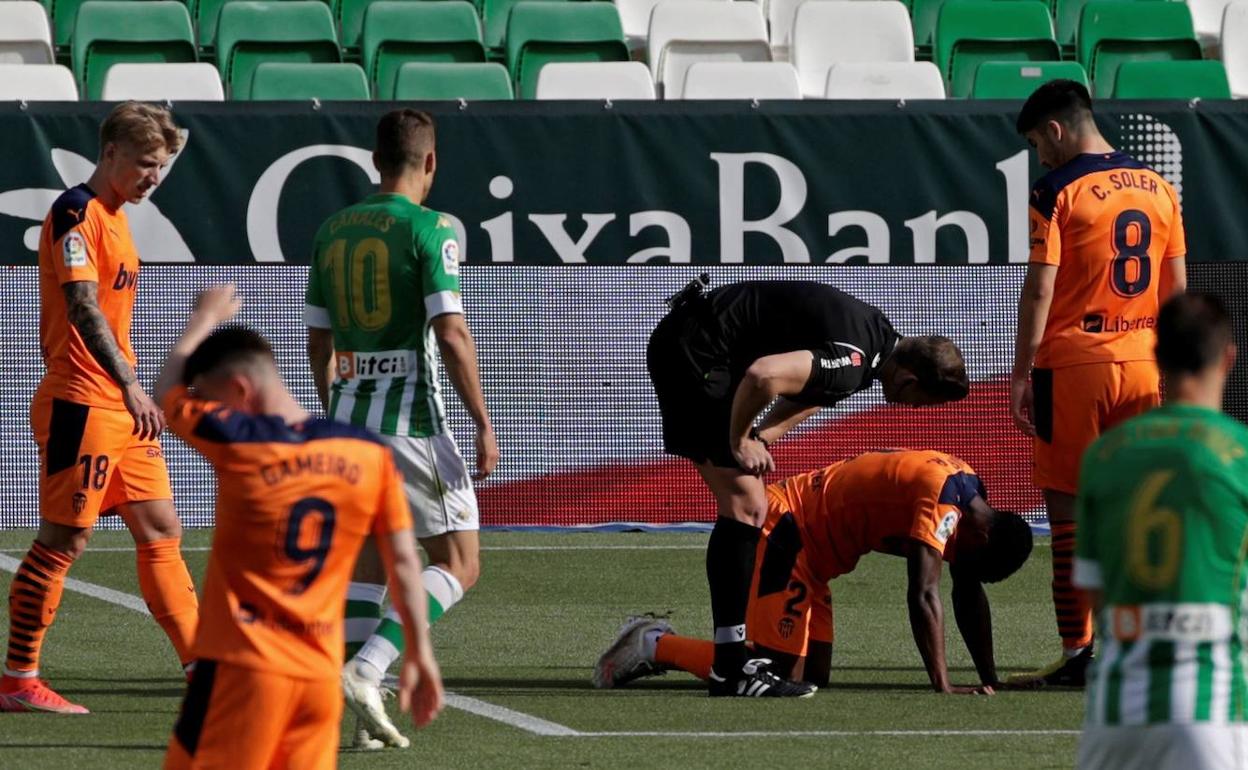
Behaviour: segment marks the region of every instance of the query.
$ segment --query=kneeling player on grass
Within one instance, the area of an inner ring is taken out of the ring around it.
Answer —
[[[352,568],[366,536],[375,537],[390,577],[394,604],[404,621],[405,649],[399,700],[419,727],[433,719],[442,705],[441,681],[424,624],[414,621],[426,613],[419,558],[411,532],[412,518],[390,450],[372,432],[332,420],[312,418],[286,390],[267,342],[258,333],[243,327],[212,328],[236,314],[239,304],[231,285],[205,291],[158,379],[156,390],[172,429],[212,464],[218,476],[215,535],[204,586],[204,605],[193,649],[196,664],[165,760],[165,768],[336,768],[343,701],[338,678],[343,661],[343,605]]]
[[[905,557],[908,563],[907,598],[912,631],[934,690],[944,693],[991,694],[998,683],[993,651],[990,609],[982,584],[1001,581],[1022,567],[1032,548],[1031,529],[1019,515],[989,507],[983,485],[967,463],[937,451],[871,452],[767,487],[768,514],[757,554],[746,627],[757,658],[748,665],[768,663],[778,676],[800,678],[816,686],[827,685],[830,671],[833,629],[829,580],[852,571],[862,556],[873,551]],[[715,654],[712,642],[678,636],[663,618],[643,617],[630,620],[596,666],[593,683],[602,689],[674,668],[707,678]],[[981,686],[954,686],[949,680],[945,659],[943,611],[939,586],[942,560],[951,563],[955,617],[981,680]]]

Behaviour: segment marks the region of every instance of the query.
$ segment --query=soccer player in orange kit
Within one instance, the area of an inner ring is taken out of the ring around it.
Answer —
[[[1085,596],[1072,585],[1072,563],[1076,540],[1074,509],[1082,454],[1104,431],[1160,404],[1160,377],[1155,359],[1156,321],[1161,303],[1186,288],[1184,231],[1177,193],[1158,173],[1107,143],[1096,126],[1087,88],[1071,80],[1054,80],[1038,88],[1021,109],[1016,128],[1036,150],[1041,164],[1052,170],[1034,184],[1030,202],[1031,255],[1019,302],[1017,335],[1010,393],[1011,416],[1019,429],[1034,440],[1033,482],[1042,490],[1052,530],[1053,566],[1052,594],[1063,653],[1056,661],[1037,671],[1010,678],[1011,684],[1083,687],[1093,648],[1092,612]]]
[[[40,528],[9,589],[9,643],[0,686],[0,711],[87,713],[87,709],[60,696],[39,678],[39,660],[44,637],[56,614],[68,569],[84,551],[99,515],[119,514],[134,538],[140,591],[155,619],[170,639],[183,666],[188,665],[198,612],[196,593],[180,549],[181,528],[173,505],[171,487],[158,436],[165,426],[161,411],[138,382],[130,329],[140,263],[122,204],[140,202],[160,182],[160,172],[180,147],[181,137],[167,109],[128,101],[114,108],[100,126],[100,158],[89,180],[60,194],[44,221],[39,244],[40,338],[46,372],[31,405],[31,425],[39,454]]]
[[[908,565],[907,597],[913,634],[934,690],[944,693],[991,694],[998,683],[993,652],[990,608],[982,584],[1001,581],[1023,566],[1033,543],[1029,526],[1019,515],[989,507],[982,483],[967,463],[937,451],[902,450],[869,453],[767,486],[768,514],[758,551],[747,618],[747,635],[758,658],[769,661],[778,675],[802,679],[819,687],[828,683],[834,630],[828,581],[852,571],[861,557],[873,551],[905,557]],[[594,685],[612,687],[675,667],[705,679],[710,673],[714,651],[712,642],[677,636],[662,618],[640,617],[628,622],[595,668]],[[951,564],[955,616],[982,683],[978,686],[955,686],[949,680],[945,659],[943,616],[939,585],[943,561]]]
[[[399,703],[420,727],[432,720],[443,705],[441,680],[423,619],[426,607],[410,512],[390,451],[372,432],[332,420],[312,418],[285,388],[268,343],[257,332],[239,325],[212,330],[235,315],[241,303],[229,284],[203,292],[183,334],[170,353],[155,389],[173,430],[212,464],[218,476],[215,534],[205,581],[201,620],[193,648],[196,664],[165,760],[165,768],[336,768],[343,701],[339,679],[343,660],[343,606],[352,569],[365,537],[375,535],[406,634]]]

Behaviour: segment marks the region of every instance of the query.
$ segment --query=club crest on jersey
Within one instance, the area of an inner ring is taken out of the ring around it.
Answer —
[[[444,270],[448,275],[458,275],[459,259],[457,242],[453,239],[448,239],[442,244],[441,254],[443,262]]]
[[[88,262],[86,243],[80,233],[72,231],[62,240],[62,248],[65,268],[77,268],[86,267]]]
[[[945,544],[952,535],[959,520],[959,514],[955,511],[949,511],[942,519],[935,532],[935,537],[941,544]]]

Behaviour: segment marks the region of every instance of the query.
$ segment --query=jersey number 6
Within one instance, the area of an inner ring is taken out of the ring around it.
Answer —
[[[292,561],[301,563],[311,561],[311,567],[287,592],[296,595],[303,593],[322,571],[332,543],[335,524],[335,510],[332,504],[322,498],[308,497],[300,500],[292,507],[286,525],[284,537],[284,553]],[[300,542],[305,522],[311,516],[318,514],[320,518],[319,532],[316,544],[306,549]]]
[[[1151,262],[1148,250],[1151,243],[1151,222],[1144,212],[1132,208],[1121,212],[1115,220],[1113,230],[1114,257],[1111,267],[1110,283],[1115,293],[1125,297],[1138,296],[1148,289],[1151,279]]]

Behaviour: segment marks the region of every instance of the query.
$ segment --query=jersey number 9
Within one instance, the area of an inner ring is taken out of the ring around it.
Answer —
[[[376,331],[385,327],[391,319],[392,311],[388,247],[382,239],[366,238],[355,245],[348,256],[346,239],[337,239],[331,243],[325,255],[331,271],[330,282],[334,292],[337,326],[344,327],[354,325],[366,331]]]
[[[1111,266],[1110,283],[1114,292],[1124,297],[1138,296],[1148,289],[1151,281],[1151,262],[1148,250],[1151,243],[1151,222],[1144,212],[1132,208],[1121,212],[1115,220],[1113,230],[1113,242],[1115,254]]]
[[[311,562],[308,570],[287,592],[296,595],[304,593],[322,571],[332,543],[335,524],[335,510],[332,504],[322,498],[308,497],[300,500],[292,507],[287,522],[283,539],[284,551],[287,558],[298,563]],[[300,542],[305,522],[309,517],[319,514],[320,519],[319,531],[316,544],[311,547],[304,547]]]

